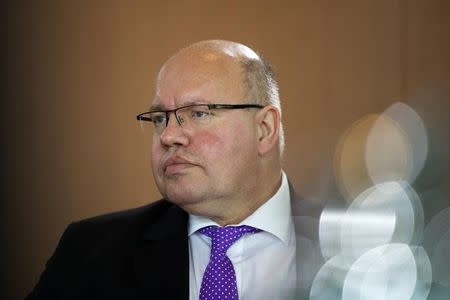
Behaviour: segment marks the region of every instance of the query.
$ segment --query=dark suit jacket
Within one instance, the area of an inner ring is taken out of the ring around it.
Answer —
[[[164,199],[143,207],[92,218],[71,224],[64,233],[55,252],[48,262],[45,270],[42,274],[37,285],[27,299],[178,299],[189,300],[189,257],[187,227],[187,214],[177,206]],[[318,224],[319,208],[291,195],[293,215],[296,229],[298,258],[297,262],[298,274],[302,274],[298,282],[300,299],[305,299],[312,279],[321,264],[320,250],[318,246]]]

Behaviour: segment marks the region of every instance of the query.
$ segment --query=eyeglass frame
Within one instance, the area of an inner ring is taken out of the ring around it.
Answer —
[[[168,126],[170,113],[174,113],[177,123],[181,126],[183,126],[177,114],[177,110],[184,109],[189,107],[202,106],[207,106],[209,110],[218,109],[237,109],[254,108],[258,108],[260,109],[265,107],[264,105],[256,104],[214,104],[201,103],[197,104],[192,104],[179,107],[175,109],[169,110],[154,110],[145,112],[137,115],[136,117],[138,121],[146,121],[154,123],[154,121],[149,117],[143,116],[151,113],[165,113],[166,117],[166,123],[164,127],[165,128]]]

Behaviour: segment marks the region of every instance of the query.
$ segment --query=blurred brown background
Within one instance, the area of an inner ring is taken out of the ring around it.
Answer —
[[[336,194],[332,175],[332,158],[339,136],[354,122],[369,113],[379,113],[396,101],[410,101],[450,83],[450,1],[429,0],[255,1],[208,1],[162,1],[19,1],[2,4],[2,119],[2,156],[1,247],[2,299],[21,299],[35,285],[64,228],[72,221],[103,213],[142,205],[159,198],[152,179],[149,160],[150,142],[140,132],[135,115],[147,109],[152,98],[155,75],[163,62],[179,48],[199,40],[217,38],[239,41],[260,52],[272,62],[279,78],[287,140],[285,169],[299,192],[307,197],[321,201]],[[436,115],[438,126],[449,117],[450,107],[448,98],[441,98],[438,106],[423,96],[417,106],[426,113],[429,103]],[[440,132],[449,132],[447,127]]]

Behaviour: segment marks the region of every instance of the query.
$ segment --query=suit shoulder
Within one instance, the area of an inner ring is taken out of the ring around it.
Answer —
[[[159,200],[146,205],[129,209],[103,214],[88,218],[77,221],[71,224],[74,226],[87,226],[91,224],[95,224],[97,225],[111,223],[132,223],[144,218],[148,220],[150,218],[157,218],[165,213],[170,207],[174,206],[173,204],[164,199]]]
[[[137,244],[142,238],[142,234],[146,227],[158,224],[161,219],[171,211],[175,211],[181,214],[181,209],[165,200],[160,200],[144,206],[97,216],[71,223],[65,230],[53,254],[47,263],[45,270],[42,274],[38,284],[28,299],[55,299],[60,297],[66,299],[68,295],[57,296],[52,293],[62,291],[79,292],[86,287],[85,284],[92,282],[103,276],[112,275],[112,271],[106,274],[104,270],[111,266],[123,265],[127,263]],[[77,297],[70,296],[70,300]]]
[[[102,237],[127,235],[129,231],[137,232],[148,224],[156,222],[171,209],[172,209],[176,206],[164,199],[162,199],[143,206],[115,212],[104,214],[73,222],[68,226],[63,234],[63,239],[67,241],[71,237],[82,237],[85,239],[102,239]]]

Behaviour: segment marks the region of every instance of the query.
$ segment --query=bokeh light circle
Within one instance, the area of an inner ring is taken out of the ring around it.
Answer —
[[[384,299],[388,300],[409,299],[413,294],[416,286],[417,276],[417,269],[413,253],[407,244],[387,244],[372,249],[363,254],[351,267],[344,281],[342,295],[342,300],[369,299]]]

